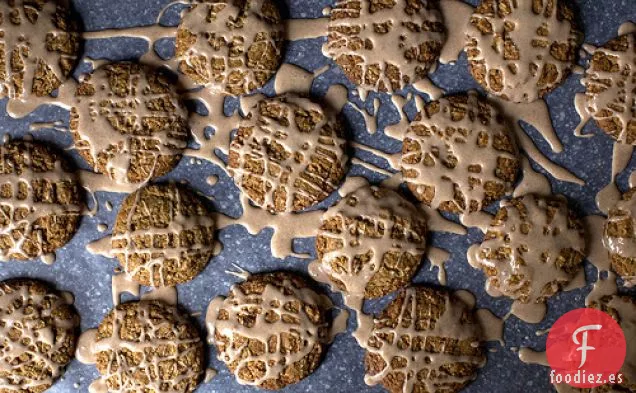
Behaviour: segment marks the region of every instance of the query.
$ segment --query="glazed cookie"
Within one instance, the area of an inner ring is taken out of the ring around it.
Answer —
[[[187,77],[194,85],[205,86],[216,91],[234,95],[241,95],[262,87],[275,73],[282,62],[282,50],[284,39],[282,18],[274,0],[243,0],[239,1],[215,0],[194,0],[193,5],[186,10],[178,30],[176,42],[176,55],[179,71]]]
[[[0,393],[40,393],[46,390],[63,374],[65,366],[72,360],[75,348],[79,318],[71,304],[63,297],[52,291],[47,285],[35,280],[20,279],[0,282]]]
[[[292,95],[285,95],[278,97],[259,101],[253,108],[249,108],[250,116],[241,121],[236,135],[231,142],[228,164],[229,171],[238,187],[247,195],[254,204],[268,210],[271,214],[303,210],[325,199],[336,190],[345,175],[346,157],[344,134],[344,124],[341,118],[331,111],[308,99]]]
[[[161,392],[184,393],[193,392],[202,379],[204,368],[204,347],[197,328],[175,306],[171,306],[159,301],[141,301],[118,305],[106,316],[98,328],[92,349],[95,353],[96,366],[102,377],[95,383],[101,389],[95,391],[124,392],[142,392],[157,393]]]
[[[489,227],[482,243],[471,247],[468,253],[468,260],[472,266],[483,270],[487,277],[486,290],[492,296],[506,296],[525,304],[542,304],[573,279],[582,266],[586,248],[584,233],[582,224],[568,208],[567,202],[564,197],[543,198],[532,195],[527,195],[520,198],[504,201]]]
[[[576,52],[582,36],[574,24],[574,16],[572,11],[563,0],[546,1],[540,0],[482,0],[470,20],[471,28],[468,32],[467,52],[471,73],[478,83],[491,94],[518,103],[526,103],[536,101],[562,83],[569,74],[576,59]]]
[[[636,223],[635,219],[636,207],[636,198],[633,197],[636,193],[636,189],[633,189],[624,194],[622,200],[618,202],[614,208],[610,209],[604,231],[603,242],[610,255],[612,269],[623,278],[627,285],[632,286],[636,284]]]
[[[176,86],[166,72],[133,63],[116,63],[99,68],[77,85],[72,102],[70,127],[75,143],[75,147],[94,170],[107,175],[117,183],[134,183],[145,182],[164,175],[173,169],[180,159],[189,137],[187,110],[180,101]]]
[[[48,96],[67,79],[76,62],[80,48],[79,24],[71,18],[69,4],[67,0],[14,0],[0,2],[0,31],[2,43],[2,50],[0,56],[0,98],[25,99]]]
[[[426,219],[421,211],[394,191],[373,186],[365,186],[346,196],[335,206],[326,211],[322,218],[320,230],[316,240],[319,267],[338,289],[349,295],[368,298],[376,298],[384,296],[408,284],[420,266],[425,251],[427,230]]]
[[[0,169],[0,208],[3,213],[0,219],[0,260],[5,261],[10,259],[25,260],[40,258],[47,263],[52,263],[55,259],[55,251],[66,244],[76,232],[83,207],[83,191],[76,175],[63,156],[38,143],[25,141],[12,141],[0,146],[0,158],[2,167]]]
[[[124,201],[115,222],[112,238],[112,253],[119,261],[123,269],[136,281],[143,285],[159,287],[172,286],[190,281],[206,267],[214,251],[216,225],[200,197],[184,187],[170,183],[171,184],[149,185],[128,196]]]
[[[289,273],[278,272],[251,276],[231,289],[227,299],[219,298],[212,302],[208,310],[207,322],[210,333],[209,341],[216,343],[219,360],[223,361],[241,384],[253,385],[270,390],[277,390],[298,382],[313,373],[320,363],[329,339],[329,324],[327,318],[328,301],[308,287],[306,282],[299,277]]]
[[[461,214],[476,212],[507,195],[511,194],[520,164],[518,151],[511,129],[500,113],[487,101],[478,97],[474,92],[467,95],[452,96],[427,104],[410,125],[405,136],[402,153],[401,168],[404,180],[417,199],[430,206],[448,212]]]
[[[458,392],[475,379],[478,371],[486,363],[486,357],[480,343],[482,339],[481,327],[475,320],[472,312],[468,306],[457,298],[443,290],[423,287],[411,287],[401,291],[398,295],[374,321],[366,347],[365,365],[366,369],[365,382],[374,385],[380,383],[391,393],[414,393],[419,392],[442,393],[451,393]]]
[[[444,26],[438,0],[338,0],[331,10],[331,19],[328,30],[328,39],[323,48],[323,53],[334,60],[342,69],[350,81],[369,90],[377,90],[385,92],[393,92],[426,77],[434,70],[446,38]]]
[[[636,145],[636,105],[633,98],[633,93],[636,88],[636,33],[631,33],[615,38],[594,52],[582,82],[586,89],[582,105],[577,102],[577,108],[584,118],[591,117],[602,130],[618,142],[632,145]]]

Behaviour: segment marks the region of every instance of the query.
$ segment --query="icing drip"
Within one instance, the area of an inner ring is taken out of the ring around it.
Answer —
[[[486,289],[491,296],[507,296],[515,300],[511,312],[528,323],[537,323],[543,319],[545,312],[545,301],[573,279],[580,267],[586,251],[584,233],[581,224],[570,214],[565,199],[543,199],[530,195],[521,198],[502,202],[500,210],[488,229],[484,241],[479,245],[473,245],[468,252],[468,260],[472,267],[483,269],[487,276]]]
[[[331,21],[328,31],[328,40],[323,46],[323,53],[334,59],[351,81],[367,90],[396,91],[427,76],[429,72],[434,70],[445,39],[445,30],[441,14],[435,1],[424,0],[416,2],[402,0],[384,3],[366,0],[337,0],[330,12]],[[380,52],[385,60],[378,63],[377,56]]]
[[[469,21],[475,9],[470,5],[459,0],[446,0],[440,2],[440,6],[447,28],[448,38],[444,46],[440,55],[440,63],[445,64],[453,64],[458,58],[460,53],[464,48],[467,42],[467,37],[466,32],[469,28]]]
[[[52,293],[45,287],[35,282],[17,280],[0,282],[0,391],[14,392],[19,391],[43,391],[49,388],[62,374],[67,363],[71,361],[76,336],[75,331],[79,325],[79,319],[64,298]]]
[[[604,228],[604,232],[602,238],[604,246],[610,254],[610,258],[613,270],[623,277],[626,285],[633,286],[636,282],[636,232],[634,228],[635,224],[636,208],[636,198],[633,197],[635,190],[631,190],[609,211],[609,215]]]

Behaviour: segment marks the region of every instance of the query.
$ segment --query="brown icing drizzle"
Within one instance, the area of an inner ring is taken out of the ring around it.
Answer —
[[[343,291],[352,296],[362,296],[375,292],[368,284],[377,285],[381,293],[383,287],[395,289],[399,282],[407,281],[415,272],[420,263],[411,264],[410,259],[417,261],[423,256],[425,249],[426,222],[424,216],[416,208],[397,193],[388,189],[371,186],[366,186],[346,195],[340,203],[325,212],[317,240],[320,255],[319,259],[310,270],[321,270]],[[395,282],[378,283],[373,278],[380,272],[394,277]]]
[[[323,47],[323,53],[340,65],[349,79],[357,85],[369,89],[383,91],[394,91],[427,76],[434,69],[445,39],[445,28],[436,2],[427,0],[415,2],[403,0],[397,1],[339,0],[330,11],[331,22],[328,31],[328,40]],[[376,56],[380,52],[384,61],[378,62]]]
[[[487,275],[486,290],[492,296],[507,296],[515,299],[511,312],[526,322],[537,323],[543,319],[545,312],[545,301],[573,279],[580,266],[586,251],[584,233],[581,227],[572,217],[564,200],[539,198],[533,195],[527,195],[519,199],[502,202],[500,210],[490,226],[482,243],[471,247],[468,252],[468,260],[472,267],[483,269]]]
[[[9,392],[20,391],[43,391],[49,388],[62,374],[66,365],[71,359],[75,337],[75,331],[79,325],[79,319],[75,313],[68,310],[70,303],[64,297],[30,285],[28,281],[7,281],[0,284],[0,335],[2,344],[0,360],[0,390]],[[23,371],[30,368],[43,371],[33,377]]]
[[[475,378],[474,374],[462,376],[454,376],[447,370],[455,363],[463,363],[480,369],[485,363],[486,359],[479,347],[481,334],[479,326],[465,315],[470,312],[469,307],[451,295],[436,290],[432,295],[425,289],[419,289],[411,287],[403,291],[396,301],[401,309],[396,314],[397,319],[378,317],[369,325],[360,327],[366,331],[362,335],[368,338],[363,345],[368,354],[367,362],[372,358],[381,359],[384,368],[380,370],[367,370],[364,381],[370,385],[376,385],[389,376],[402,381],[402,392],[407,393],[414,391],[417,384],[430,392],[437,391],[445,386],[462,385]]]
[[[56,1],[52,0],[36,1],[17,0],[0,2],[0,13],[3,17],[0,22],[2,71],[0,75],[0,97],[7,97],[13,101],[25,101],[33,98],[48,96],[66,80],[76,62],[80,44],[76,25],[69,16],[69,2],[64,0]]]
[[[156,392],[179,393],[190,392],[194,390],[193,384],[203,376],[194,369],[186,367],[179,375],[164,380],[162,376],[168,374],[161,371],[162,363],[173,362],[202,355],[202,343],[200,337],[185,332],[188,322],[179,312],[176,307],[166,305],[161,302],[151,301],[123,304],[113,309],[107,318],[107,326],[85,331],[80,338],[76,355],[79,361],[86,364],[94,364],[106,359],[106,368],[99,371],[103,374],[89,386],[90,393],[123,393],[141,388],[140,381],[145,381],[143,386]],[[135,340],[121,338],[120,334],[126,334],[128,328],[122,324],[129,312],[134,312],[134,318],[143,330],[143,334],[139,334]],[[135,362],[127,362],[123,352],[135,354],[139,359]],[[166,354],[159,356],[159,351]]]
[[[316,318],[322,310],[328,310],[334,306],[326,296],[318,294],[310,288],[298,288],[289,278],[285,278],[276,285],[265,283],[262,293],[244,292],[238,284],[232,287],[227,298],[219,297],[213,299],[208,308],[206,316],[206,324],[208,331],[208,341],[216,344],[219,349],[218,358],[227,364],[232,364],[237,381],[244,385],[261,386],[269,380],[276,380],[290,366],[300,361],[310,354],[315,347],[331,343],[335,336],[345,330],[348,313],[343,309],[332,327],[321,318]],[[246,350],[251,339],[267,345],[267,351],[259,356]],[[244,368],[257,363],[263,365],[264,369],[260,375],[253,375],[245,372]],[[298,350],[286,351],[283,340],[300,343]],[[249,280],[249,273],[244,277]]]
[[[636,97],[634,92],[636,88],[636,34],[631,33],[617,37],[601,48],[595,48],[591,54],[590,63],[581,82],[585,87],[585,93],[578,93],[575,99],[575,106],[581,118],[580,122],[575,131],[576,135],[581,136],[582,129],[589,120],[594,119],[600,127],[619,143],[631,145],[636,144]]]
[[[484,79],[479,82],[485,84],[490,93],[514,102],[533,102],[561,83],[569,73],[573,65],[574,56],[579,40],[579,34],[571,23],[572,18],[571,11],[565,9],[562,2],[556,1],[546,2],[530,0],[505,1],[483,0],[471,18],[468,33],[469,41],[467,47],[468,58],[474,74],[479,74]]]
[[[27,260],[39,257],[48,265],[55,261],[54,249],[66,243],[75,232],[55,235],[60,239],[51,239],[51,231],[65,232],[69,226],[75,227],[83,208],[78,180],[63,159],[43,146],[26,141],[15,141],[0,146],[0,183],[2,187],[0,194],[0,239],[3,245],[0,249],[0,261],[15,259]]]
[[[344,132],[343,124],[332,111],[325,110],[320,105],[302,97],[287,94],[273,99],[260,100],[254,107],[245,108],[251,114],[250,118],[241,121],[237,134],[230,147],[228,169],[238,186],[249,196],[251,201],[272,213],[303,210],[323,200],[336,190],[345,174],[344,166],[346,162]]]

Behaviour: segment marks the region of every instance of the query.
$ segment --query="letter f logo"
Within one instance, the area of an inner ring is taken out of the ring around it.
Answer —
[[[580,345],[576,350],[582,352],[581,358],[581,362],[578,368],[582,368],[587,360],[587,352],[597,348],[587,345],[588,341],[588,331],[593,330],[601,330],[602,325],[598,325],[586,325],[581,327],[574,331],[572,335],[572,339],[575,344]],[[582,341],[580,342],[577,337],[579,333],[582,333]]]

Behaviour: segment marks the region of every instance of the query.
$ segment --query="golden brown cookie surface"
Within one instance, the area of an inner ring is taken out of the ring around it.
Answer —
[[[128,196],[124,202],[117,216],[111,241],[113,254],[119,261],[123,269],[135,280],[143,285],[159,287],[172,286],[192,280],[196,276],[206,267],[214,251],[215,233],[215,223],[199,196],[181,186],[174,184],[148,185]]]
[[[256,386],[270,390],[277,390],[298,382],[314,372],[320,363],[329,337],[329,324],[326,318],[326,304],[322,296],[310,289],[302,278],[289,273],[277,272],[251,276],[245,281],[235,285],[225,299],[220,299],[219,303],[213,302],[210,307],[219,307],[213,312],[217,317],[207,322],[217,348],[219,359],[224,362],[240,383]]]
[[[0,71],[1,97],[25,99],[48,96],[66,80],[75,64],[80,50],[80,39],[78,25],[71,17],[67,1],[44,0],[38,1],[28,0],[0,1],[0,28],[1,38]]]
[[[79,223],[84,201],[84,194],[76,174],[63,156],[39,143],[24,141],[12,141],[0,146],[0,208],[3,213],[0,217],[0,260],[16,259],[23,260],[42,258],[45,263],[52,263],[55,259],[55,251],[66,244],[74,236]]]
[[[237,185],[245,192],[252,202],[274,214],[302,210],[322,201],[335,191],[344,177],[347,158],[345,150],[344,125],[341,118],[331,111],[308,99],[292,95],[285,95],[271,99],[263,99],[250,108],[251,116],[241,121],[237,134],[231,143],[228,164],[229,171]]]
[[[334,60],[353,83],[366,89],[392,92],[424,78],[434,69],[446,38],[438,0],[338,0],[331,10],[331,19],[328,32],[328,40],[323,47],[323,53]]]
[[[636,199],[634,196],[636,189],[632,189],[623,195],[622,200],[617,203],[609,212],[604,231],[603,242],[610,255],[612,269],[623,278],[625,282],[630,286],[636,284],[636,234],[635,230],[636,226]]]
[[[459,392],[476,377],[477,372],[485,364],[486,358],[480,343],[482,339],[481,327],[477,324],[471,311],[467,305],[444,290],[421,287],[410,287],[400,292],[397,296],[374,321],[370,337],[365,346],[367,350],[365,360],[366,373],[365,382],[373,384],[381,383],[390,393],[412,393],[423,392],[440,393]]]
[[[376,298],[386,295],[408,284],[420,265],[425,251],[427,230],[425,216],[416,207],[392,190],[367,185],[347,195],[335,206],[325,212],[321,221],[321,228],[315,241],[321,270],[325,273],[338,289],[349,295]]]
[[[233,95],[241,95],[262,87],[275,73],[282,61],[283,33],[283,25],[279,9],[273,0],[195,0],[190,9],[186,11],[178,31],[176,45],[176,55],[179,62],[179,69],[194,85],[205,86],[216,91]]]
[[[617,37],[602,47],[594,51],[582,82],[586,88],[581,109],[583,117],[591,116],[602,130],[618,142],[632,145],[636,144],[636,103],[633,98],[636,87],[636,34],[632,33]]]
[[[418,199],[431,207],[454,213],[469,213],[478,211],[512,192],[513,184],[517,177],[520,162],[512,129],[497,110],[487,101],[472,94],[453,96],[429,103],[417,116],[409,126],[405,136],[402,153],[401,168],[403,176],[409,188]]]
[[[165,72],[137,64],[124,62],[107,65],[96,70],[77,85],[72,101],[70,129],[75,142],[75,147],[86,161],[99,173],[105,174],[118,183],[141,183],[166,174],[176,166],[187,144],[189,133],[187,121],[188,112],[181,102],[176,85]]]
[[[561,0],[550,1],[534,0],[482,0],[470,20],[472,27],[468,32],[467,54],[472,75],[482,87],[492,94],[517,103],[536,101],[562,83],[569,74],[576,58],[576,52],[581,39],[580,35],[573,23],[574,17],[572,10]]]
[[[23,279],[0,282],[0,350],[2,354],[0,358],[0,393],[40,393],[46,390],[63,374],[65,366],[72,360],[75,348],[79,318],[74,309],[63,298],[39,281]]]
[[[482,269],[487,276],[486,289],[491,296],[506,296],[525,304],[536,304],[543,303],[570,282],[582,267],[582,262],[586,254],[586,244],[582,224],[568,208],[566,198],[558,197],[543,198],[530,194],[520,198],[504,201],[488,229],[482,243],[471,247],[468,254],[469,263],[474,267]]]
[[[175,306],[171,306],[159,301],[141,301],[118,305],[106,316],[98,328],[95,345],[97,368],[109,392],[141,392],[158,393],[162,392],[185,393],[193,392],[201,380],[204,370],[204,361],[203,345],[198,330]]]

